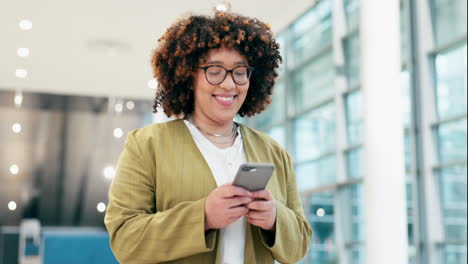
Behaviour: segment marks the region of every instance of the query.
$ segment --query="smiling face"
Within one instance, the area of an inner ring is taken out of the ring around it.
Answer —
[[[245,84],[239,85],[234,82],[232,74],[238,74],[243,72],[238,68],[235,72],[227,74],[226,78],[220,83],[215,85],[208,82],[203,69],[197,69],[194,75],[194,111],[193,115],[197,122],[208,122],[212,124],[217,124],[221,125],[231,123],[245,100],[249,86],[248,80]],[[221,66],[227,70],[231,70],[240,66],[249,66],[246,58],[234,49],[221,48],[219,49],[213,49],[208,52],[206,57],[206,61],[200,64],[199,67],[216,66]],[[220,71],[215,68],[206,69],[206,73],[211,78],[216,79]]]

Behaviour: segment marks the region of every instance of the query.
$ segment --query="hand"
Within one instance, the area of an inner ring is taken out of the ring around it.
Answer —
[[[241,217],[247,214],[249,210],[244,206],[252,201],[250,192],[240,187],[233,186],[232,183],[227,183],[213,190],[208,196],[205,202],[205,231],[209,229],[220,229],[232,223]]]
[[[266,190],[262,190],[253,192],[251,196],[254,200],[246,205],[249,210],[246,216],[247,221],[251,224],[260,227],[265,230],[275,231],[276,215],[276,203],[274,198],[270,191]]]

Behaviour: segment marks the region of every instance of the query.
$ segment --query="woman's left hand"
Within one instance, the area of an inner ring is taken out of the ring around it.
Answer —
[[[255,200],[245,205],[250,211],[245,215],[248,222],[253,225],[258,226],[265,230],[273,231],[275,230],[276,214],[276,203],[274,198],[270,191],[266,190],[257,191],[253,192],[251,197]]]

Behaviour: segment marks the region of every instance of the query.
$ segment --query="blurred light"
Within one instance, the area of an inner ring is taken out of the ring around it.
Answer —
[[[15,164],[14,164],[10,166],[10,173],[14,175],[15,175],[19,173],[19,167]]]
[[[30,53],[30,52],[29,48],[18,48],[17,52],[18,56],[23,57],[28,57]]]
[[[115,170],[112,166],[108,166],[104,168],[103,173],[103,174],[106,179],[112,179],[115,175]]]
[[[15,73],[17,78],[26,78],[28,73],[26,69],[16,69],[16,72]]]
[[[14,102],[16,106],[21,106],[21,105],[23,101],[23,96],[21,92],[17,92],[15,95]]]
[[[128,101],[126,104],[127,109],[129,110],[133,110],[134,108],[134,102],[132,101]]]
[[[325,216],[325,210],[323,208],[319,208],[316,212],[317,216],[321,217]]]
[[[20,29],[24,30],[27,31],[25,30],[30,30],[32,27],[32,21],[26,19],[19,21],[19,25]]]
[[[222,12],[226,12],[228,10],[228,6],[227,8],[226,4],[219,4],[217,5],[216,6],[216,10]]]
[[[12,130],[14,133],[20,133],[22,128],[21,125],[22,124],[16,123],[14,125],[13,123]]]
[[[122,103],[116,103],[114,107],[115,111],[119,113],[123,111],[123,107]]]
[[[97,210],[102,213],[103,212],[106,210],[106,206],[105,203],[101,202],[97,204]]]
[[[115,128],[113,133],[115,138],[121,138],[123,134],[123,130],[120,128]]]
[[[8,208],[9,210],[14,211],[17,207],[17,206],[16,202],[12,201],[11,200],[8,204]]]
[[[148,87],[152,89],[156,89],[157,85],[157,81],[154,79],[152,79],[148,81]]]

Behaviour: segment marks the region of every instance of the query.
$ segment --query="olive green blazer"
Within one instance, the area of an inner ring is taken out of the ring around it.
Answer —
[[[165,123],[150,125],[129,133],[123,150],[119,159],[115,177],[109,191],[109,202],[105,218],[105,224],[109,232],[112,251],[121,263],[150,264],[156,263],[193,264],[220,264],[219,237],[219,230],[204,231],[204,206],[206,197],[217,186],[208,166],[182,119]],[[287,152],[266,134],[254,130],[244,125],[240,125],[246,157],[249,162],[275,163],[276,169],[266,188],[271,191],[276,201],[277,208],[276,231],[274,236],[262,230],[258,227],[247,224],[245,252],[245,263],[268,264],[276,260],[282,263],[296,263],[307,253],[312,233],[310,226],[305,217],[297,189],[295,176],[291,159]]]

